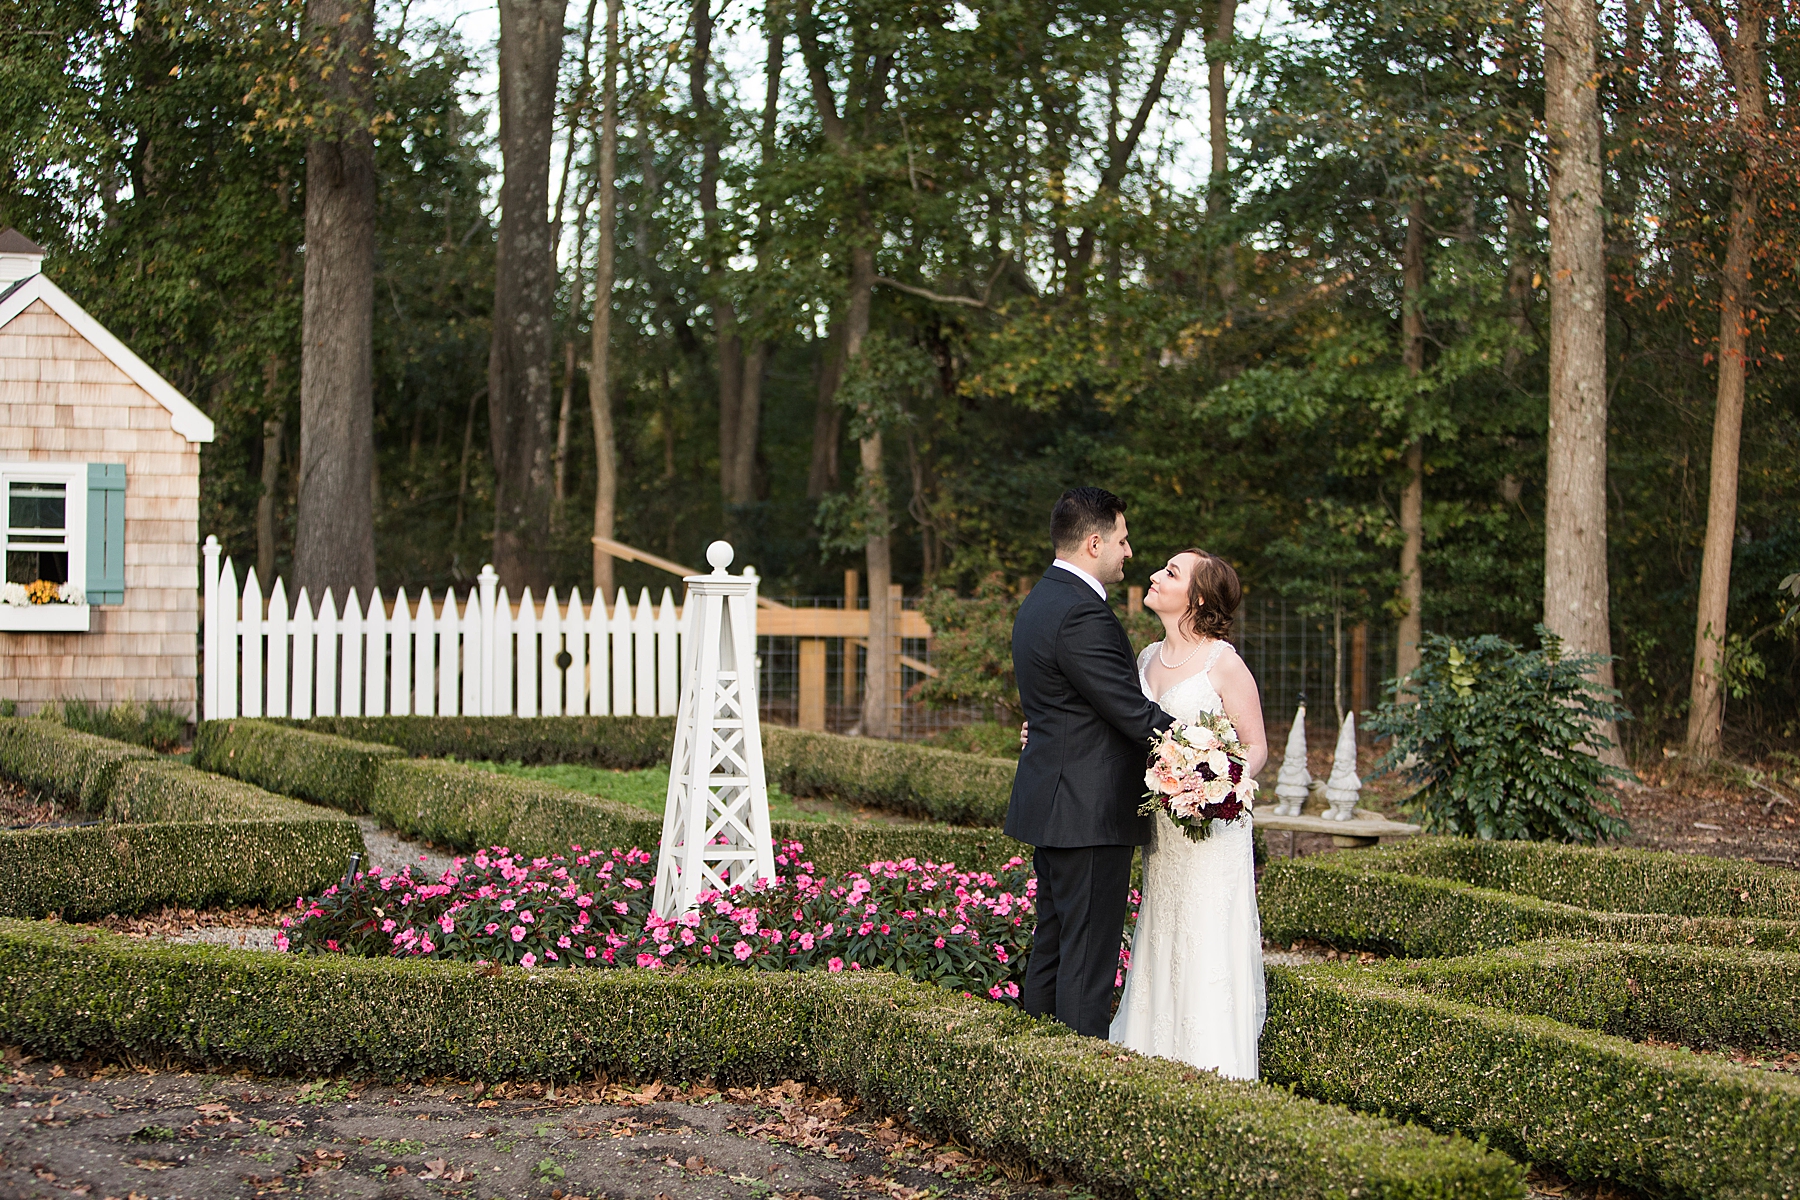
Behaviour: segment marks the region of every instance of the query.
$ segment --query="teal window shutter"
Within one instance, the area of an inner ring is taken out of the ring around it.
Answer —
[[[124,604],[125,485],[125,468],[123,464],[89,463],[88,467],[87,598],[90,605]]]

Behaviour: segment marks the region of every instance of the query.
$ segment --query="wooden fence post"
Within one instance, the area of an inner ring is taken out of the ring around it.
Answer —
[[[888,655],[888,706],[891,716],[890,736],[897,739],[901,736],[904,716],[904,691],[902,681],[902,655],[901,616],[903,609],[903,587],[899,584],[890,584],[888,591],[889,631],[888,646],[880,648]]]
[[[799,644],[799,661],[798,676],[799,698],[798,727],[805,730],[824,731],[826,727],[826,642],[822,639],[800,639]]]
[[[853,707],[860,705],[862,687],[862,676],[856,651],[856,643],[847,638],[844,643],[841,704]],[[847,612],[856,613],[860,594],[860,576],[857,570],[848,568],[845,572],[845,607]]]

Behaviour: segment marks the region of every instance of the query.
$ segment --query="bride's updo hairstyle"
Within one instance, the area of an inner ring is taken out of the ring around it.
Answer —
[[[1195,636],[1223,640],[1229,636],[1242,596],[1241,584],[1235,569],[1224,559],[1196,547],[1190,547],[1181,553],[1195,555],[1198,560],[1190,574],[1188,593],[1188,608],[1182,622]]]

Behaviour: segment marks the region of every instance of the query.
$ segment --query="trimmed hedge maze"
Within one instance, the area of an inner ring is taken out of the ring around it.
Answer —
[[[191,1060],[281,1073],[572,1079],[596,1074],[738,1083],[801,1079],[853,1093],[865,1103],[997,1155],[1027,1159],[1112,1192],[1148,1197],[1356,1197],[1427,1200],[1523,1197],[1522,1171],[1506,1157],[1469,1141],[1303,1099],[1279,1088],[1224,1081],[1168,1061],[1143,1058],[999,1006],[879,973],[865,977],[806,972],[491,971],[474,965],[262,955],[200,947],[163,947],[0,920],[0,1002],[13,1036],[45,1056],[174,1054]]]
[[[1274,940],[1316,939],[1336,946],[1410,955],[1411,961],[1269,970],[1270,1017],[1262,1043],[1264,1076],[1312,1097],[1388,1114],[1484,1140],[1523,1160],[1552,1164],[1576,1178],[1615,1181],[1656,1195],[1789,1199],[1800,1195],[1800,1080],[1682,1047],[1787,1051],[1800,1045],[1800,875],[1737,861],[1555,845],[1426,838],[1408,845],[1269,865],[1261,896],[1265,932]]]
[[[661,839],[661,819],[644,810],[538,781],[499,775],[452,762],[406,756],[410,748],[424,743],[461,757],[486,758],[497,756],[478,736],[487,721],[499,722],[506,745],[517,751],[525,741],[509,729],[519,718],[381,718],[356,721],[338,718],[332,726],[385,735],[406,745],[367,743],[278,722],[248,719],[208,722],[201,726],[194,757],[203,768],[350,812],[365,813],[404,833],[464,849],[501,844],[529,854],[563,852],[572,844],[588,847],[655,847]],[[915,857],[983,869],[1032,852],[991,826],[900,827],[774,822],[773,836],[801,841],[822,874],[839,873],[874,861]],[[972,760],[978,773],[991,761],[1006,769],[1005,788],[1010,789],[1010,763],[905,746],[884,758],[882,742],[863,755],[864,740],[803,734],[856,748],[837,759],[817,750],[808,769],[815,781],[827,776],[826,760],[851,779],[858,763],[874,763],[869,794],[892,798],[910,794],[938,775],[928,768],[938,759]],[[589,749],[584,759],[573,747],[584,736],[605,747],[611,734],[598,718],[539,718],[532,721],[563,728],[539,735],[535,761],[623,761],[614,751]],[[966,809],[974,786],[955,772],[937,780],[933,803],[959,794]],[[644,719],[631,718],[625,744],[634,746]],[[780,747],[789,731],[769,731],[769,744]],[[977,776],[990,791],[998,791],[997,776]]]
[[[94,817],[93,824],[0,832],[0,916],[32,918],[55,914],[69,920],[174,905],[195,907],[285,903],[335,882],[364,842],[354,822],[337,813],[163,759],[148,751],[34,718],[0,719],[0,776]]]

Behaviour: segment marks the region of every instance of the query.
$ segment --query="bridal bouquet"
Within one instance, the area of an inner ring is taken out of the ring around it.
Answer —
[[[1191,840],[1200,841],[1209,835],[1212,821],[1231,821],[1252,809],[1257,783],[1245,774],[1246,758],[1234,726],[1223,714],[1203,713],[1191,720],[1179,720],[1152,740],[1153,759],[1144,779],[1148,790],[1139,811],[1146,815],[1162,810]]]

